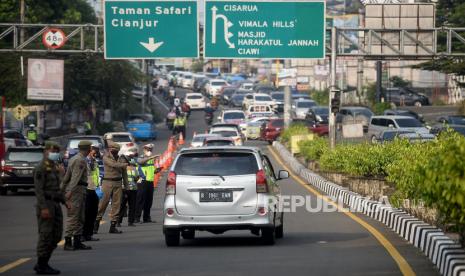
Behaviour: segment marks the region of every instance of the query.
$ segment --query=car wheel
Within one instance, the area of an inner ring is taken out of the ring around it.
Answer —
[[[8,191],[8,189],[3,187],[1,187],[0,190],[0,195],[4,196],[7,195]]]
[[[269,140],[267,141],[269,145],[272,145],[273,143],[273,141],[271,140]]]
[[[422,105],[422,103],[418,101],[417,100],[414,104],[415,107],[421,107]]]
[[[274,245],[275,243],[275,227],[271,227],[267,228],[262,228],[261,231],[261,239],[264,245]]]
[[[168,247],[177,246],[179,246],[180,242],[180,232],[177,230],[166,230],[165,233],[165,242]]]
[[[192,239],[196,238],[195,237],[195,230],[184,230],[186,231],[182,231],[181,234],[182,238],[187,240]]]
[[[284,234],[284,213],[281,213],[281,224],[277,227],[276,227],[275,232],[275,236],[278,240],[279,239],[283,238]]]

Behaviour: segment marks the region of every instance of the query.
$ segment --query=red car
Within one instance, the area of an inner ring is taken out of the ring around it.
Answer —
[[[298,123],[305,124],[311,132],[317,134],[318,136],[322,136],[329,135],[329,128],[327,124],[325,124],[315,123],[314,121],[298,119],[294,119],[293,122],[294,123]]]
[[[281,132],[284,127],[284,120],[282,119],[272,119],[266,123],[262,125],[260,133],[261,140],[267,141],[271,144],[274,141],[280,136]]]

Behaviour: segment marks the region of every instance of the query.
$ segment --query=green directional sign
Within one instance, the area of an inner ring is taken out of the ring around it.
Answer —
[[[208,58],[238,59],[243,58],[325,58],[325,1],[237,1],[205,0],[205,11],[204,56]]]
[[[164,1],[156,0],[144,1],[138,0],[134,1],[106,0],[104,10],[105,17],[104,20],[104,51],[106,59],[144,59],[167,58],[194,58],[198,57],[198,27],[197,4],[196,0],[190,1]]]

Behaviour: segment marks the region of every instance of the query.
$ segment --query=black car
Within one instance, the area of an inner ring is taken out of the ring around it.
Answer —
[[[272,92],[270,95],[272,99],[276,102],[277,106],[277,111],[279,112],[283,112],[284,110],[284,92]]]
[[[401,88],[389,88],[384,91],[385,95],[386,101],[394,104],[397,106],[416,106],[418,107],[426,105],[430,105],[430,100],[426,95],[419,93],[407,87]]]
[[[230,103],[229,101],[229,106],[232,107],[237,107],[241,108],[244,100],[245,94],[234,94],[232,97]]]
[[[230,101],[232,96],[236,91],[239,88],[233,87],[225,87],[223,90],[223,92],[220,98],[220,102],[224,105],[228,105]]]
[[[384,111],[384,115],[392,115],[405,116],[412,117],[420,121],[420,122],[425,123],[424,119],[422,115],[412,111],[406,110],[400,110],[396,109],[396,110],[389,109]]]
[[[9,147],[4,158],[1,162],[0,171],[0,195],[6,195],[9,190],[15,192],[19,189],[29,189],[34,188],[33,170],[43,158],[43,147]]]
[[[328,124],[329,118],[329,107],[327,106],[315,106],[310,108],[306,115],[306,120],[314,122],[316,124],[324,124],[324,125]]]
[[[65,167],[67,167],[69,160],[70,159],[79,152],[78,147],[79,142],[82,141],[86,140],[92,142],[92,144],[97,144],[100,148],[100,153],[102,157],[103,155],[103,151],[106,146],[105,142],[101,136],[95,135],[84,135],[80,136],[76,136],[69,138],[67,144],[63,160]],[[98,165],[103,172],[103,163]]]
[[[465,116],[459,115],[452,115],[450,116],[444,116],[439,118],[438,121],[440,123],[450,125],[465,125]]]
[[[449,130],[454,131],[460,134],[460,135],[465,136],[465,125],[436,125],[435,127],[434,125],[430,131],[431,134],[438,135],[444,132]]]
[[[204,83],[205,80],[208,80],[208,78],[204,77],[199,77],[195,78],[193,85],[193,91],[198,92],[202,91],[201,90],[201,86],[203,82]]]

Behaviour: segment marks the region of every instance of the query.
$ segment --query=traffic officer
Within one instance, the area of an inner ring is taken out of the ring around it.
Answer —
[[[38,143],[38,135],[34,124],[30,124],[27,133],[27,139],[31,141],[34,145],[37,145]]]
[[[98,144],[92,144],[90,152],[86,159],[87,163],[88,176],[87,177],[88,182],[86,198],[85,209],[85,221],[83,231],[83,239],[86,241],[98,241],[99,239],[92,237],[94,229],[94,224],[97,216],[99,201],[96,190],[100,185],[100,172],[99,167],[98,160],[100,153],[100,148]]]
[[[185,139],[186,135],[186,130],[187,118],[185,113],[182,113],[178,116],[177,116],[174,122],[173,126],[174,126],[173,130],[173,134],[175,135],[181,133]]]
[[[62,189],[65,193],[65,198],[72,208],[68,210],[67,218],[68,216],[65,234],[65,241],[64,250],[90,250],[92,247],[87,246],[81,242],[81,238],[85,221],[85,211],[86,191],[88,178],[86,157],[89,155],[92,143],[90,141],[82,140],[78,145],[79,153],[72,157],[69,161],[67,170],[63,180]]]
[[[135,226],[134,222],[135,218],[137,194],[137,185],[142,182],[141,173],[135,159],[137,155],[137,149],[131,149],[124,155],[128,162],[136,166],[128,166],[127,168],[128,184],[127,188],[124,188],[122,201],[120,210],[120,214],[118,224],[119,225],[122,223],[124,214],[125,214],[127,210],[128,216],[128,226]]]
[[[147,144],[143,146],[144,156],[137,161],[140,166],[140,175],[142,179],[141,183],[138,184],[137,199],[135,222],[140,222],[141,215],[144,223],[148,223],[152,222],[150,213],[153,202],[153,198],[154,190],[153,183],[155,175],[157,172],[157,168],[155,168],[155,164],[154,160],[160,156],[153,154],[153,144]]]
[[[120,145],[112,141],[108,141],[108,152],[103,156],[104,170],[104,175],[102,183],[103,198],[101,199],[97,216],[94,227],[95,231],[94,232],[98,231],[100,223],[111,199],[111,210],[110,214],[111,224],[109,233],[116,234],[123,233],[119,230],[116,227],[120,215],[119,210],[121,205],[122,195],[122,182],[124,187],[128,187],[128,179],[126,170],[129,164],[118,158],[118,153],[120,149]]]
[[[63,166],[58,163],[60,155],[60,148],[58,144],[48,141],[45,145],[43,159],[34,170],[34,178],[35,192],[37,200],[36,211],[38,223],[38,228],[39,236],[37,246],[37,253],[38,261],[34,268],[37,274],[58,274],[61,272],[49,266],[48,262],[54,250],[62,237],[63,227],[63,217],[60,203],[65,203],[64,193],[60,190],[60,185],[64,172]]]

